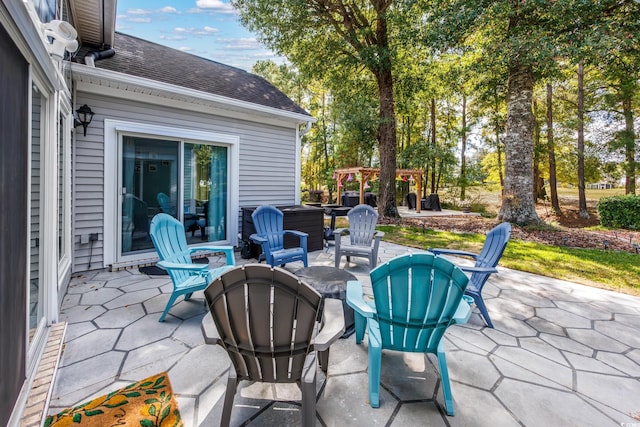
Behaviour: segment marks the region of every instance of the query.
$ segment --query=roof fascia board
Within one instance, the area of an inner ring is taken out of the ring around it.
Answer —
[[[77,75],[102,79],[137,87],[144,88],[164,93],[171,93],[216,104],[226,105],[244,110],[248,112],[255,112],[278,117],[289,120],[294,121],[298,124],[302,124],[316,121],[316,119],[310,116],[281,110],[252,103],[212,94],[157,81],[113,71],[90,67],[82,64],[72,63],[72,72]]]
[[[102,4],[103,12],[102,14],[103,18],[103,39],[104,43],[111,47],[113,46],[114,42],[115,35],[116,13],[116,0],[102,0]]]

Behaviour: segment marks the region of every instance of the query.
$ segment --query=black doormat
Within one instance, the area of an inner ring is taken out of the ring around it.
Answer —
[[[143,274],[150,275],[168,275],[167,271],[159,267],[155,266],[144,266],[139,268],[139,272]],[[193,264],[209,264],[209,259],[205,257],[201,258],[192,259]]]

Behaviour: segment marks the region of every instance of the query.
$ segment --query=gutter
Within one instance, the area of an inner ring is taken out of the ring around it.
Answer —
[[[299,136],[301,137],[307,134],[310,130],[312,126],[313,121],[308,121],[304,130],[301,131]]]
[[[85,64],[95,69],[95,61],[112,57],[115,55],[115,49],[109,48],[104,50],[92,52],[85,56],[84,59]]]

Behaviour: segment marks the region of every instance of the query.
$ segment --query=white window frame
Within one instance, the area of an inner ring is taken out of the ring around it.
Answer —
[[[104,119],[104,141],[105,145],[104,160],[105,169],[104,186],[104,240],[103,267],[118,263],[128,263],[157,257],[154,252],[148,252],[122,256],[119,249],[120,229],[120,213],[122,197],[118,183],[121,172],[119,168],[122,146],[122,134],[146,137],[176,139],[182,142],[211,144],[227,146],[229,151],[227,177],[229,184],[227,211],[228,225],[227,240],[219,243],[237,246],[239,199],[239,150],[240,138],[236,135],[144,123]]]
[[[71,265],[72,243],[71,206],[71,131],[74,118],[71,109],[71,105],[69,101],[66,97],[60,97],[59,104],[58,120],[56,120],[58,127],[56,150],[56,165],[60,166],[58,162],[60,158],[58,150],[59,143],[61,135],[64,139],[63,142],[63,172],[62,177],[63,181],[62,185],[63,189],[63,206],[61,207],[56,204],[58,210],[62,209],[62,220],[63,224],[62,237],[62,253],[58,260],[58,290],[60,290],[60,286],[65,283],[70,273]],[[59,121],[59,117],[63,117],[63,122],[60,127]],[[60,189],[59,184],[55,188]]]

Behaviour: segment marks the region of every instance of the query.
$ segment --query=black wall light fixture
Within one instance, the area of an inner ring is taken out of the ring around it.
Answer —
[[[76,110],[77,116],[74,120],[74,127],[83,126],[83,135],[86,136],[87,127],[90,124],[95,113],[92,112],[91,108],[84,104]]]

